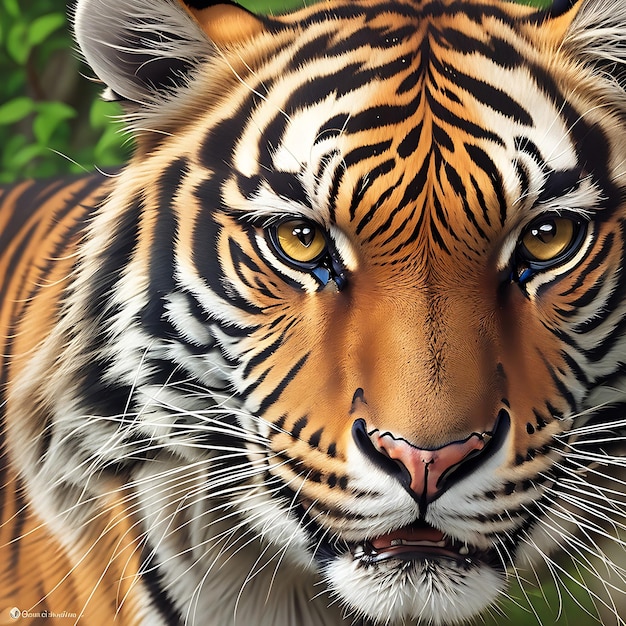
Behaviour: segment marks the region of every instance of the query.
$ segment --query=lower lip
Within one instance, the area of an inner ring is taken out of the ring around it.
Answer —
[[[357,545],[352,551],[353,557],[366,563],[380,563],[388,560],[395,559],[407,561],[423,561],[444,560],[453,561],[458,564],[466,566],[472,565],[476,560],[468,554],[462,554],[457,551],[438,545],[431,545],[427,542],[422,543],[408,544],[389,546],[383,549],[376,549],[369,543]]]

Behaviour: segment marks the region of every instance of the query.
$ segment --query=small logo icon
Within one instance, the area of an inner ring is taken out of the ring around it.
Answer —
[[[20,618],[21,612],[18,607],[15,607],[11,609],[9,613],[11,617],[11,618],[16,619]]]

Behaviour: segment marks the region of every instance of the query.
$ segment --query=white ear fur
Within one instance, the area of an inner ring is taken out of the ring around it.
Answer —
[[[573,52],[584,63],[606,68],[617,78],[623,75],[626,62],[626,0],[578,0],[575,9],[575,14],[567,30],[562,44]]]
[[[161,100],[163,90],[170,91],[183,82],[186,74],[203,60],[212,54],[212,44],[192,16],[175,0],[78,0],[74,20],[75,36],[84,58],[99,78],[116,94],[126,100],[145,105]]]

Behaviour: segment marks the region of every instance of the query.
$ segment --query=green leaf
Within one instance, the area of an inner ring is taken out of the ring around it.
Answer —
[[[9,15],[15,18],[19,17],[21,13],[19,4],[19,0],[2,0],[3,5],[5,9]]]
[[[15,98],[0,106],[0,125],[12,124],[23,119],[32,113],[35,109],[35,104],[32,99],[24,96]]]
[[[104,164],[108,165],[113,158],[113,154],[119,150],[122,142],[123,138],[115,127],[111,126],[105,130],[99,139],[94,149],[94,157],[98,163]]]
[[[26,23],[21,21],[15,23],[11,28],[7,36],[6,48],[9,55],[18,65],[25,65],[30,53],[31,46],[28,40],[28,27]]]
[[[90,124],[94,129],[103,129],[108,127],[116,121],[116,117],[120,116],[122,112],[118,102],[109,102],[99,99],[95,99],[91,105],[89,114]]]
[[[33,130],[35,137],[40,145],[47,145],[55,131],[61,123],[69,119],[76,117],[77,113],[73,108],[68,105],[61,102],[51,101],[53,102],[45,102],[37,104],[36,108],[38,113],[33,123]]]
[[[22,68],[18,68],[14,66],[14,70],[10,70],[3,74],[2,78],[1,89],[2,96],[0,100],[8,101],[12,96],[16,96],[25,92],[26,91],[27,79],[26,74]]]
[[[41,16],[32,22],[28,30],[28,41],[31,47],[38,45],[45,41],[49,36],[60,28],[65,25],[65,16],[61,13],[52,13],[50,14]]]
[[[17,171],[13,164],[13,155],[25,145],[28,143],[24,135],[18,134],[9,137],[6,141],[2,143],[2,170],[13,172]]]
[[[31,144],[25,146],[14,154],[11,160],[13,166],[19,168],[23,167],[39,156],[49,155],[50,153],[49,149],[36,144]]]
[[[241,4],[255,13],[259,14],[277,12],[283,12],[303,7],[307,4],[304,0],[244,0]]]

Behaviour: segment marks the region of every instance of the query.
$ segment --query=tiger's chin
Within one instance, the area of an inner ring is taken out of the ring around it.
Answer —
[[[460,623],[478,614],[495,601],[505,588],[505,574],[495,563],[495,555],[488,551],[482,551],[443,537],[443,532],[442,537],[438,539],[414,541],[383,537],[351,546],[349,550],[329,561],[326,567],[326,581],[333,595],[339,598],[348,608],[348,614],[374,624],[400,624],[416,622],[441,626]]]

